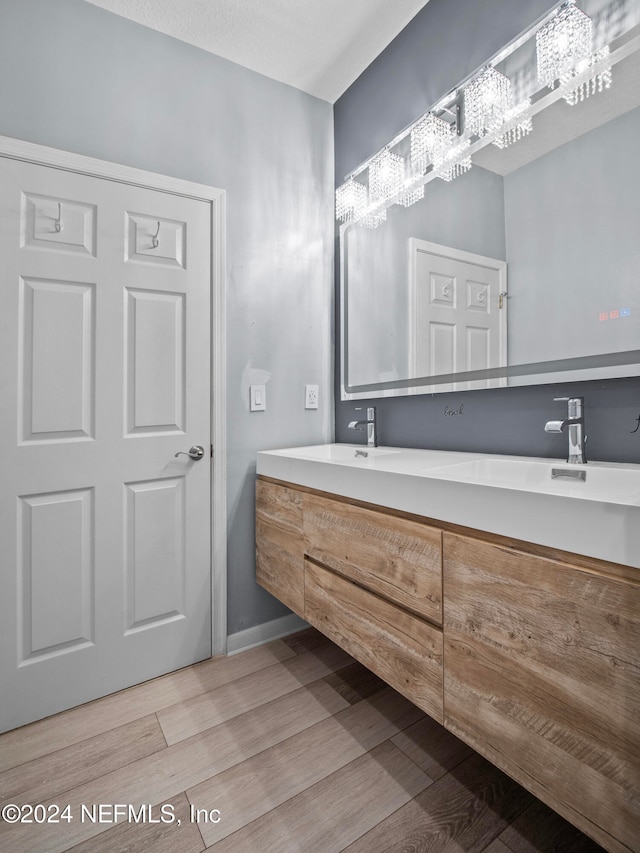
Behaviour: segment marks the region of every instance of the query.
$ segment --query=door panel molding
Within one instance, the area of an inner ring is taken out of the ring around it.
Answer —
[[[19,284],[19,349],[18,354],[19,384],[18,414],[19,420],[19,444],[47,441],[93,440],[95,413],[95,284],[86,282],[21,277]],[[55,335],[56,327],[65,329],[65,336]],[[52,404],[52,396],[65,404]]]
[[[94,557],[94,497],[92,488],[19,497],[19,525],[21,533],[18,548],[18,583],[19,667],[43,658],[66,653],[93,644],[94,637],[93,600],[95,562]],[[50,618],[52,600],[57,618],[54,622]],[[64,566],[64,572],[56,571],[56,567]],[[58,560],[50,560],[53,553]]]
[[[409,324],[409,371],[411,376],[429,376],[505,365],[507,353],[506,303],[503,298],[507,290],[507,264],[503,261],[414,238],[408,240],[409,256],[409,277],[408,298],[412,320]],[[506,384],[506,380],[488,380],[485,387],[497,387]],[[464,384],[439,386],[439,390],[461,390]]]
[[[225,460],[226,452],[226,264],[225,191],[210,186],[7,137],[0,136],[0,156],[43,166],[54,167],[92,177],[122,182],[145,189],[155,190],[205,202],[210,206],[211,236],[211,377],[212,381],[210,442],[213,448],[211,479],[212,520],[211,534],[212,655],[227,654],[227,522],[226,499],[227,489]],[[179,264],[179,229],[175,228],[170,235],[167,222],[163,233],[161,221],[160,238],[172,241],[173,264]],[[40,211],[41,216],[57,214],[57,198],[54,205],[47,198],[47,206]],[[83,221],[84,234],[92,229]],[[148,262],[143,251],[141,261]],[[62,199],[62,214],[65,205]],[[35,223],[36,212],[32,212]]]

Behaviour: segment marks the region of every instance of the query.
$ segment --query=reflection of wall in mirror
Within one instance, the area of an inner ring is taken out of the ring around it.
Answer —
[[[348,383],[353,386],[410,377],[409,329],[412,322],[408,308],[409,238],[415,237],[491,257],[507,259],[509,286],[509,364],[522,364],[640,348],[640,162],[636,153],[640,129],[640,108],[636,108],[503,177],[477,166],[450,184],[435,180],[426,186],[424,200],[409,208],[391,207],[385,224],[373,231],[356,226],[348,230]],[[601,369],[596,377],[638,375],[636,366]],[[531,377],[509,378],[509,384],[530,384]],[[577,378],[556,372],[554,381]]]
[[[505,259],[503,178],[484,169],[473,169],[451,183],[436,180],[425,186],[425,199],[408,208],[394,206],[389,209],[387,221],[374,230],[354,225],[347,230],[346,294],[348,310],[348,383],[354,385],[403,379],[410,377],[411,352],[409,348],[411,321],[409,308],[410,292],[410,238],[422,239],[493,258]]]
[[[519,364],[544,360],[640,349],[640,161],[637,155],[640,135],[640,109],[635,109],[505,177],[506,246],[509,265],[509,364]],[[637,368],[629,368],[630,375],[637,375]],[[612,373],[619,376],[623,371],[617,367]]]

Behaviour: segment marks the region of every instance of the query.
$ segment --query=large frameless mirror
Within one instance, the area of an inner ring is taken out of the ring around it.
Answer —
[[[340,229],[342,399],[349,399],[640,375],[640,96],[640,5],[620,0],[592,11],[587,57],[562,80],[562,69],[543,69],[551,81],[541,85],[540,30],[546,26],[554,38],[567,9],[583,14],[573,3],[560,5],[535,29],[526,34],[349,177],[336,196],[346,222]],[[472,101],[468,91],[487,86],[487,107]],[[509,98],[500,106],[502,78],[509,82]],[[426,128],[429,135],[422,140],[417,132]],[[349,200],[355,187],[360,201]],[[574,49],[565,41],[564,56]]]

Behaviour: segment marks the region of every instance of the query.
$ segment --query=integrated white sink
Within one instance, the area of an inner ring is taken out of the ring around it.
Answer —
[[[260,475],[433,519],[640,568],[640,465],[593,462],[583,465],[568,465],[565,461],[456,452],[385,447],[369,448],[364,445],[329,444],[258,452],[257,471]]]
[[[581,499],[640,505],[640,466],[629,466],[599,463],[571,465],[557,461],[486,457],[439,468],[428,467],[424,472],[427,476],[470,483],[566,496]]]

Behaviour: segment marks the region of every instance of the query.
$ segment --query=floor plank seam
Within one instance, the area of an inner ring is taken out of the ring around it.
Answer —
[[[19,773],[21,769],[25,772],[31,765],[52,759],[58,756],[64,759],[63,753],[67,750],[81,749],[91,741],[108,735],[117,733],[119,729],[127,728],[132,723],[127,723],[121,726],[117,726],[101,734],[92,736],[68,746],[64,746],[36,758],[0,772],[0,785],[3,777],[11,773]],[[40,802],[43,798],[51,802],[55,797],[64,798],[82,785],[90,784],[114,772],[118,772],[146,758],[158,754],[167,748],[166,740],[157,719],[158,730],[165,745],[130,760],[125,760],[107,773],[101,773],[96,776],[88,776],[80,783],[70,787],[56,790],[55,795],[38,798]],[[29,798],[32,788],[16,794],[15,792],[5,795],[0,791],[0,805],[16,798],[24,802],[31,802],[33,798]],[[146,717],[151,717],[155,719],[155,715],[146,715],[133,722],[138,722]]]
[[[206,851],[207,847],[201,828],[198,822],[196,820],[196,826],[202,845],[202,851]],[[194,805],[187,792],[186,789],[183,793],[188,802],[191,816],[191,811]]]
[[[154,714],[158,727],[163,739],[165,744],[165,748],[168,748],[169,746],[166,736],[161,723],[159,719],[158,718],[158,714],[156,711]]]

